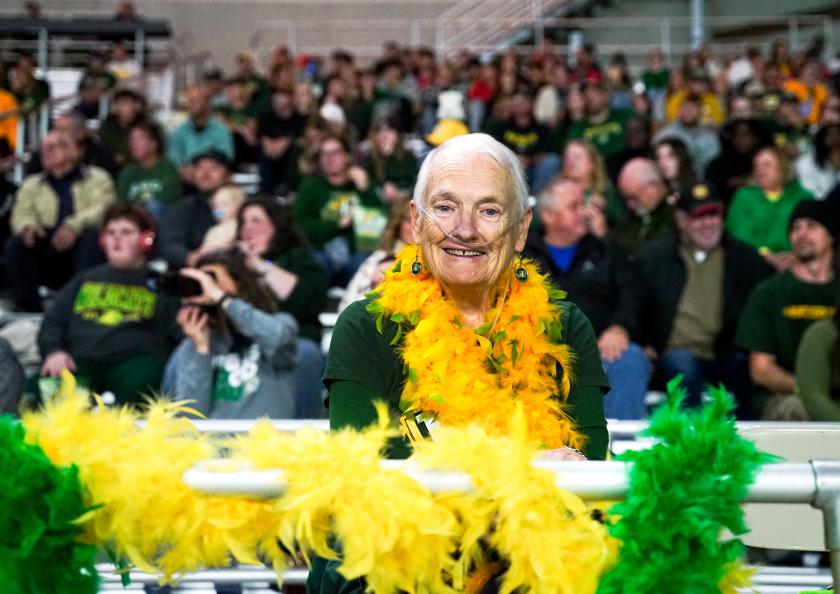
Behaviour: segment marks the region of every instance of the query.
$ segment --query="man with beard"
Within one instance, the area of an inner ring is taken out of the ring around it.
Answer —
[[[207,230],[217,223],[208,200],[213,193],[229,181],[231,174],[231,164],[226,155],[220,152],[211,150],[195,157],[192,161],[193,180],[195,192],[180,199],[169,207],[161,222],[159,255],[167,261],[170,266],[178,268],[195,263],[202,254],[200,248]]]
[[[742,419],[755,418],[751,399],[752,387],[749,380],[747,356],[734,348],[733,341],[739,318],[752,289],[773,272],[753,247],[723,235],[723,201],[704,184],[697,184],[681,192],[674,214],[677,232],[648,245],[638,255],[642,301],[642,328],[646,330],[645,343],[656,353],[659,375],[668,380],[681,373],[688,392],[687,405],[699,405],[705,384],[722,382],[735,394],[738,405],[737,416]]]
[[[806,200],[799,203],[792,212],[789,224],[789,235],[794,262],[789,270],[778,273],[757,286],[750,297],[744,310],[735,343],[749,352],[749,364],[752,381],[767,397],[762,416],[769,420],[807,420],[807,415],[798,394],[798,386],[794,373],[795,357],[802,335],[811,322],[834,316],[838,284],[833,273],[834,248],[838,230],[832,209],[827,203],[813,200]]]

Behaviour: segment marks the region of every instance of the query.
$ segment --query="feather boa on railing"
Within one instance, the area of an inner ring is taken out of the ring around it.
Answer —
[[[469,494],[433,495],[403,473],[380,467],[382,447],[392,435],[383,409],[379,424],[363,432],[345,431],[329,434],[306,428],[293,434],[277,432],[269,423],[258,423],[250,433],[214,443],[182,415],[190,410],[180,403],[155,402],[143,418],[126,409],[93,408],[68,374],[58,394],[42,411],[25,415],[22,426],[6,417],[1,424],[0,495],[2,547],[0,583],[13,585],[11,592],[95,592],[94,547],[107,551],[125,566],[160,574],[163,582],[196,570],[238,563],[271,565],[279,574],[292,561],[315,554],[334,559],[341,550],[341,573],[347,578],[364,577],[374,593],[468,591],[472,571],[492,552],[504,565],[502,592],[566,593],[731,592],[749,578],[740,565],[740,541],[719,542],[722,528],[738,536],[745,530],[739,505],[757,468],[768,458],[737,435],[727,394],[715,390],[713,403],[700,411],[681,411],[679,388],[673,387],[669,403],[656,412],[648,432],[662,443],[628,457],[635,462],[628,499],[616,506],[604,524],[580,498],[555,486],[553,475],[530,466],[538,446],[527,441],[524,415],[516,414],[507,437],[491,437],[477,428],[438,430],[433,441],[421,443],[411,459],[424,468],[469,472],[476,490]],[[218,456],[224,450],[233,467],[282,468],[289,490],[276,500],[200,495],[182,482],[183,472],[199,461]]]

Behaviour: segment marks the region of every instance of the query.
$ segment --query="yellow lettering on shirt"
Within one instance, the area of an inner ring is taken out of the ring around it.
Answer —
[[[534,130],[527,133],[521,133],[511,130],[506,130],[503,135],[503,142],[509,146],[516,147],[517,152],[521,152],[538,143],[538,135]]]
[[[782,311],[784,317],[788,319],[807,320],[818,320],[830,318],[835,314],[836,309],[834,306],[820,305],[787,305]]]

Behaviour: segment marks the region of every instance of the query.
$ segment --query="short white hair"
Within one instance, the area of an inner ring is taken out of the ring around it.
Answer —
[[[515,199],[515,223],[519,223],[529,207],[529,194],[524,172],[519,159],[510,149],[489,135],[481,133],[473,133],[455,137],[445,142],[428,154],[420,168],[413,195],[413,200],[420,216],[424,216],[427,197],[427,190],[430,177],[437,162],[452,152],[459,156],[476,155],[486,155],[491,157],[504,169]]]
[[[551,181],[540,193],[538,199],[538,208],[540,212],[545,211],[555,211],[555,200],[556,196],[568,191],[576,191],[583,194],[583,189],[575,182],[569,179],[558,177]]]

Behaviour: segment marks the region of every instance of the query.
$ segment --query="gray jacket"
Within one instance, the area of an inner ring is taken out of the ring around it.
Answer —
[[[232,351],[232,338],[226,333],[214,332],[211,337],[209,354],[198,354],[191,339],[185,338],[171,357],[170,365],[175,371],[175,394],[177,398],[193,400],[192,406],[211,419],[293,418],[295,414],[296,345],[298,334],[297,322],[287,313],[266,313],[235,297],[227,305],[224,313],[242,334],[254,342],[242,353]]]

